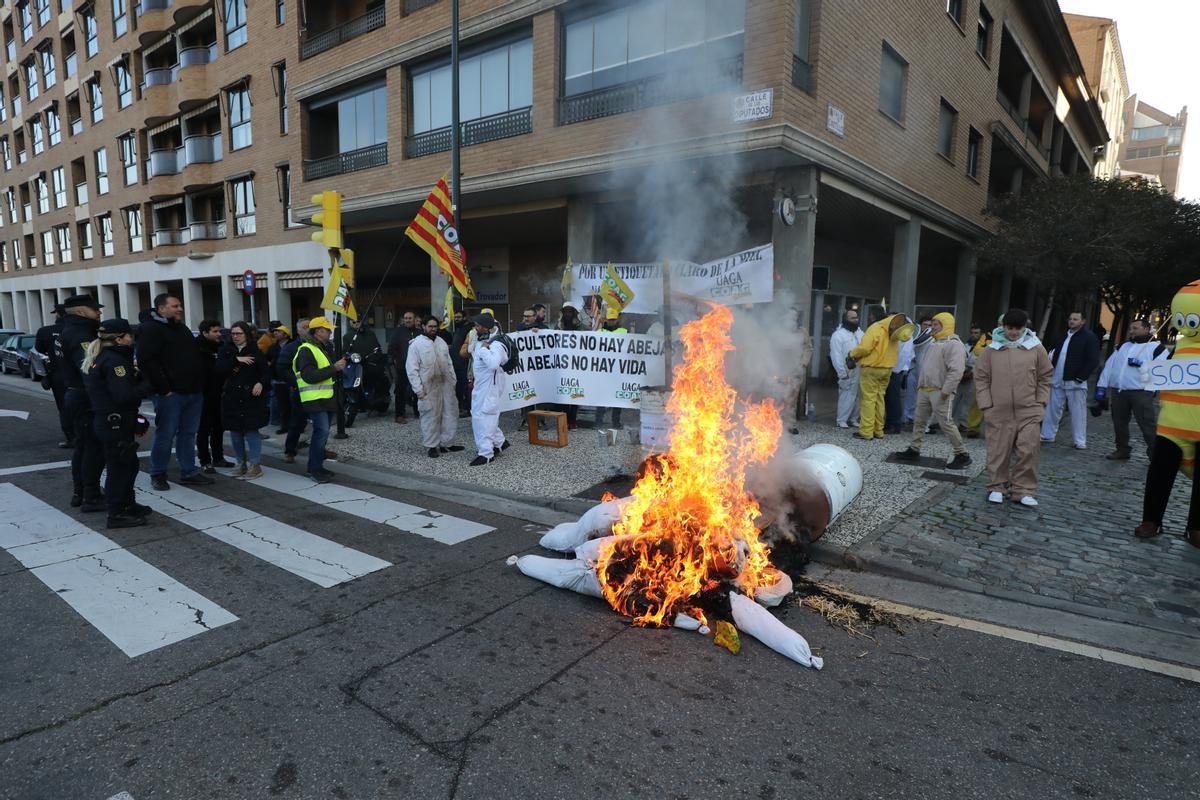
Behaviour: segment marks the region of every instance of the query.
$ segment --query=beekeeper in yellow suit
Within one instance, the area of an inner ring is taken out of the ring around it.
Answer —
[[[883,308],[873,305],[868,311],[869,319],[878,320],[869,325],[859,345],[851,350],[847,357],[847,367],[852,369],[858,366],[860,385],[860,426],[854,437],[862,439],[885,438],[883,433],[885,416],[884,398],[893,368],[896,364],[901,343],[912,338],[916,327],[905,314],[884,315]]]
[[[1192,545],[1200,549],[1200,487],[1194,474],[1197,445],[1200,440],[1200,390],[1174,390],[1159,392],[1160,410],[1157,423],[1157,433],[1146,478],[1142,522],[1134,531],[1136,538],[1147,539],[1162,533],[1164,516],[1177,473],[1181,471],[1194,481],[1190,490],[1190,502],[1184,539]],[[1172,301],[1170,325],[1178,331],[1178,339],[1171,360],[1182,362],[1200,359],[1200,280],[1189,283],[1178,291]]]

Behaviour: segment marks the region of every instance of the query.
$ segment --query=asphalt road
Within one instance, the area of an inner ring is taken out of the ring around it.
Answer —
[[[29,411],[29,419],[0,415],[0,546],[0,798],[105,800],[126,791],[132,798],[835,798],[1200,798],[1200,684],[968,630],[919,621],[859,638],[828,626],[812,611],[792,607],[779,614],[826,659],[823,672],[803,669],[750,640],[735,657],[695,633],[633,629],[600,602],[535,583],[504,563],[509,554],[535,551],[539,525],[425,493],[347,479],[340,481],[379,499],[327,507],[294,490],[278,490],[225,478],[191,496],[175,487],[165,495],[193,508],[154,514],[145,528],[106,531],[102,515],[83,515],[68,507],[70,476],[65,468],[13,469],[61,461],[53,406],[0,380],[0,410]],[[36,562],[14,542],[20,534],[61,542],[96,541],[93,534],[71,535],[80,522],[111,541],[105,547]],[[152,588],[117,614],[103,592],[145,589]],[[208,610],[209,626],[179,618],[179,596]],[[164,647],[137,637],[146,626],[163,626]],[[325,571],[363,573],[328,587]],[[76,581],[67,591],[45,582],[56,575]],[[129,648],[151,648],[131,657],[101,627]],[[280,472],[301,471],[267,459]]]

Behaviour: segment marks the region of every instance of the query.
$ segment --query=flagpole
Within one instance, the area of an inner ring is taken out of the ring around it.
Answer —
[[[460,187],[460,152],[461,144],[459,58],[459,0],[451,0],[451,52],[452,104],[451,159],[452,180],[451,184],[452,198],[452,208],[455,218],[455,224],[459,234],[458,241],[462,243],[462,221]],[[464,312],[466,299],[462,296],[461,301]]]

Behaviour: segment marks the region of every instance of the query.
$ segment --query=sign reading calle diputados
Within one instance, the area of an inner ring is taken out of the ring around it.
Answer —
[[[517,345],[521,363],[512,374],[501,373],[501,410],[506,411],[538,403],[546,403],[626,408],[638,408],[642,387],[664,384],[664,346],[661,338],[642,334],[616,334],[603,331],[523,331],[509,334]]]

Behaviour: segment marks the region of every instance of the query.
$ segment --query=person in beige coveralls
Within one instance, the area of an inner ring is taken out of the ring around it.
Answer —
[[[1040,426],[1050,397],[1053,367],[1047,354],[1037,337],[1028,327],[1028,315],[1020,309],[1010,309],[1001,319],[1001,326],[995,330],[992,343],[981,353],[975,368],[976,396],[988,424],[986,442],[990,502],[1001,503],[1007,493],[1027,507],[1035,506],[1040,456]],[[1010,464],[1015,454],[1016,465]]]

